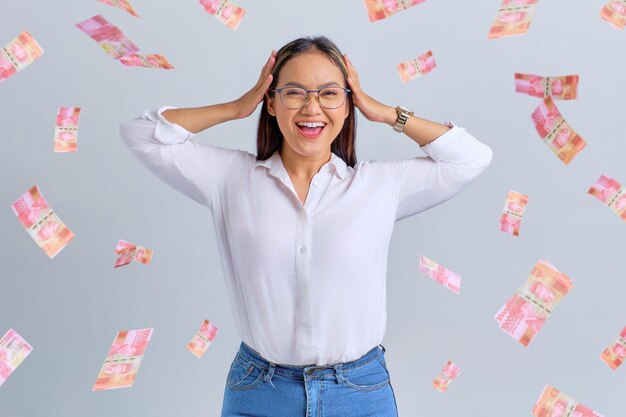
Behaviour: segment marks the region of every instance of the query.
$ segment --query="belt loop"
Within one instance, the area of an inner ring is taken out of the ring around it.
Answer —
[[[271,381],[275,370],[276,364],[272,362],[268,362],[270,363],[270,366],[269,371],[268,371],[263,379],[264,382],[269,382],[275,389],[275,387]]]
[[[379,345],[382,350],[383,353],[387,351],[386,350],[385,347],[381,344]]]
[[[338,383],[343,383],[345,380],[342,373],[342,364],[338,364],[334,366],[334,367],[337,380]]]

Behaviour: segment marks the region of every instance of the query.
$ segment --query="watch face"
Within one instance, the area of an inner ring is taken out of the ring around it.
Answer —
[[[401,105],[398,106],[398,107],[401,111],[409,113],[414,113],[412,112],[414,111],[409,108],[405,106]]]

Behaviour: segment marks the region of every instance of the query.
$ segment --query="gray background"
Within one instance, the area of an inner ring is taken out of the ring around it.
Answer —
[[[34,351],[0,389],[0,416],[218,416],[226,375],[240,341],[235,333],[209,212],[158,181],[121,145],[118,123],[164,104],[190,107],[235,100],[256,82],[260,70],[270,51],[301,35],[326,34],[350,55],[366,92],[385,104],[413,106],[419,116],[438,121],[453,120],[494,149],[492,166],[463,193],[441,206],[398,223],[391,243],[388,273],[388,328],[384,341],[400,415],[473,416],[528,416],[545,384],[552,385],[607,416],[625,416],[626,368],[612,371],[597,358],[626,323],[624,260],[625,223],[585,191],[603,173],[626,184],[624,132],[620,129],[626,65],[625,36],[598,17],[604,1],[541,1],[527,36],[486,40],[500,1],[428,1],[380,22],[369,23],[363,1],[238,1],[248,12],[237,31],[231,31],[203,11],[197,1],[132,1],[141,19],[95,1],[1,1],[0,45],[5,45],[26,29],[39,41],[46,53],[31,66],[0,84],[0,114],[2,131],[1,184],[0,335],[12,326],[34,346]],[[493,315],[521,284],[539,259],[549,259],[575,283],[529,348],[525,348],[499,329]],[[566,167],[540,141],[529,116],[540,100],[514,93],[514,72],[548,75],[580,74],[579,100],[556,102],[565,117],[589,145]],[[50,204],[77,237],[55,259],[49,260],[26,233],[11,211],[10,204],[33,184],[38,184]],[[98,371],[118,329],[156,328],[133,388],[91,393]],[[146,53],[163,53],[177,69],[171,71],[125,68],[73,25],[98,13],[122,29]],[[358,160],[406,158],[421,154],[415,142],[359,115]],[[258,111],[247,119],[219,125],[197,136],[198,141],[254,151]],[[52,151],[55,114],[62,105],[82,107],[78,154],[59,154]],[[519,239],[499,232],[499,217],[509,188],[529,195],[530,200]],[[463,276],[462,294],[457,296],[418,272],[419,254],[430,257]],[[155,249],[152,264],[113,268],[115,243],[120,238]],[[394,67],[430,49],[439,66],[431,73],[403,86]],[[205,317],[220,326],[218,338],[200,361],[185,348]],[[461,366],[463,372],[444,395],[432,388],[430,383],[449,358]]]

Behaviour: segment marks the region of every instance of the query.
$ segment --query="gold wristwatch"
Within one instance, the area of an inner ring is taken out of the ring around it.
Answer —
[[[403,132],[406,123],[410,116],[414,114],[413,110],[412,110],[407,107],[400,105],[395,108],[397,113],[397,118],[395,123],[392,129],[397,132]]]

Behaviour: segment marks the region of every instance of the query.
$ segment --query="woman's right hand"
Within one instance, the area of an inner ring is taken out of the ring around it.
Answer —
[[[255,110],[263,99],[264,96],[272,82],[273,77],[272,72],[275,62],[276,52],[273,50],[268,60],[262,69],[260,76],[255,86],[241,97],[234,101],[237,111],[237,118],[244,118],[250,116]]]

